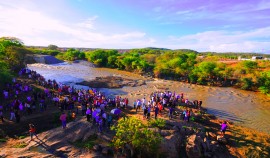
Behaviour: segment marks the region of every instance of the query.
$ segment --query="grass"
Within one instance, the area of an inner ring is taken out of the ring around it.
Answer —
[[[157,128],[161,129],[165,128],[166,123],[167,122],[163,119],[157,118],[159,119],[150,120],[149,122],[149,126],[153,127],[157,127]]]
[[[24,136],[20,136],[17,138],[22,139],[23,139],[27,137],[28,136],[22,135]]]
[[[5,138],[1,138],[0,140],[0,144],[1,142],[4,143],[2,142],[7,142],[7,139]]]
[[[24,148],[28,145],[24,142],[21,142],[16,144],[12,147],[17,148]]]

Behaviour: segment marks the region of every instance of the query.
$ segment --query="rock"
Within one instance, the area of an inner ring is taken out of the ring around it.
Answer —
[[[171,158],[178,158],[180,153],[181,143],[181,135],[175,133],[175,134],[167,136],[164,138],[160,146],[160,149],[161,153],[165,153],[166,155],[166,157]]]
[[[212,153],[210,152],[204,152],[204,157],[208,158],[212,158]]]
[[[191,158],[200,158],[202,155],[201,150],[202,152],[202,148],[201,145],[203,141],[202,140],[200,136],[192,135],[188,138],[188,139],[186,147],[186,152],[188,157]]]
[[[172,129],[176,131],[180,131],[180,128],[177,126],[173,126],[173,128]]]
[[[173,130],[161,130],[160,133],[160,135],[164,137],[164,136],[168,136],[173,134],[175,131]]]
[[[202,138],[206,137],[205,136],[205,133],[204,132],[200,132],[196,134]]]
[[[217,141],[224,144],[227,144],[227,142],[226,138],[219,135],[217,137]]]
[[[183,135],[192,135],[194,132],[194,130],[188,127],[184,127],[186,128],[182,127],[180,130],[180,133]]]
[[[112,150],[108,147],[104,147],[102,150],[102,154],[107,155],[109,155]]]
[[[260,151],[262,151],[262,149],[261,148],[257,146],[256,149]]]
[[[214,140],[218,137],[217,136],[216,134],[212,132],[208,132],[208,136],[212,139],[210,140]]]
[[[94,151],[101,151],[102,149],[101,145],[97,144],[98,145],[94,145],[93,148]]]
[[[157,133],[160,133],[160,129],[158,128],[148,128],[149,130]]]
[[[208,149],[208,148],[205,142],[203,142],[201,143],[202,147],[202,149],[205,153]]]

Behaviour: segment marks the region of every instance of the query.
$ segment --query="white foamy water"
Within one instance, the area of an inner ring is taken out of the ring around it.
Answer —
[[[262,131],[270,134],[270,98],[262,94],[258,93],[231,88],[210,87],[198,86],[179,82],[158,80],[160,81],[147,82],[147,85],[136,87],[125,87],[118,89],[100,89],[108,95],[120,95],[124,97],[128,97],[132,104],[134,99],[141,99],[144,97],[148,97],[151,92],[155,91],[154,85],[166,86],[172,91],[179,93],[184,92],[184,95],[191,100],[199,99],[203,100],[203,106],[207,107],[209,113],[214,114],[220,118],[233,121],[234,122],[244,126]],[[40,64],[32,64],[28,65],[29,68],[36,71],[42,75],[47,79],[54,79],[58,82],[75,85],[74,84],[84,80],[88,80],[103,76],[115,75],[134,78],[139,78],[139,76],[131,73],[115,70],[103,68],[93,68],[86,64],[74,63],[71,64],[67,63],[63,63],[52,65]]]

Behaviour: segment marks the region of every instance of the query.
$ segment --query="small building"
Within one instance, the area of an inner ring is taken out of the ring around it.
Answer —
[[[265,59],[261,56],[252,56],[251,60],[262,60]]]

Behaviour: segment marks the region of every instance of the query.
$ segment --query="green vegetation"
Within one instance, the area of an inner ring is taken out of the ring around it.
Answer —
[[[147,125],[143,124],[142,121],[134,117],[128,117],[126,118],[122,118],[119,120],[117,125],[112,126],[112,130],[115,130],[116,134],[112,141],[112,145],[116,148],[120,148],[124,149],[126,145],[130,146],[131,150],[135,151],[135,153],[140,154],[142,153],[148,155],[154,154],[154,155],[158,153],[158,148],[159,144],[162,140],[160,134],[150,130]]]
[[[153,119],[149,121],[149,126],[152,127],[156,127],[160,129],[163,129],[165,127],[166,123],[167,122],[163,119],[157,118],[159,119]]]
[[[71,61],[81,59],[79,60],[85,59],[85,53],[75,49],[71,48],[72,49],[68,49],[65,53],[60,53],[55,56],[60,59],[65,60]]]
[[[11,79],[13,76],[13,72],[20,69],[20,68],[24,66],[24,63],[25,55],[31,52],[25,48],[24,48],[23,44],[19,39],[12,37],[4,37],[0,38],[0,86],[1,86],[6,83],[11,81]]]
[[[25,148],[28,144],[24,142],[20,142],[16,144],[12,147],[17,148]]]
[[[75,60],[87,60],[100,67],[116,68],[117,69],[135,72],[137,73],[150,75],[158,78],[182,81],[195,84],[219,86],[234,86],[246,90],[257,90],[267,95],[270,95],[270,61],[240,61],[234,60],[232,64],[223,61],[230,61],[233,59],[237,59],[239,55],[245,58],[250,58],[255,55],[269,58],[270,56],[266,54],[246,53],[221,53],[207,52],[199,53],[195,51],[187,49],[174,50],[153,48],[137,49],[132,49],[125,52],[121,53],[116,50],[105,50],[99,49],[84,52],[73,48],[63,52],[60,52],[61,49],[54,45],[50,45],[46,48],[25,48],[22,42],[18,38],[2,37],[0,40],[0,85],[10,81],[13,76],[12,72],[24,66],[25,54],[46,54],[55,56],[60,59],[72,61]]]

